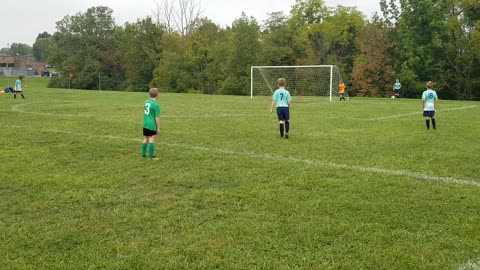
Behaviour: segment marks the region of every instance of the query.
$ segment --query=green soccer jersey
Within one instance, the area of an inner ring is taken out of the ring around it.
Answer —
[[[282,88],[280,88],[275,91],[272,97],[273,101],[274,99],[276,103],[276,107],[288,107],[288,102],[292,100],[292,98],[289,92],[286,90]]]
[[[145,101],[144,106],[144,122],[143,127],[150,130],[156,131],[157,129],[156,117],[160,117],[161,113],[159,104],[153,99],[149,99]]]
[[[394,82],[394,89],[400,89],[401,87],[401,83],[400,82],[396,82],[395,84]]]

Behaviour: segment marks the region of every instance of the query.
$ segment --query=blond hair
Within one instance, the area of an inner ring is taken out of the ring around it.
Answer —
[[[432,81],[428,81],[426,85],[427,89],[432,89],[433,88],[433,84]]]
[[[278,85],[281,87],[285,87],[286,85],[286,79],[282,78],[279,78],[277,81]]]
[[[154,98],[158,96],[159,92],[160,91],[156,88],[150,88],[149,90],[149,94],[151,98]]]

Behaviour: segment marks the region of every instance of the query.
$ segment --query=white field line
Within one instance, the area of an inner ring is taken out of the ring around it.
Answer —
[[[266,112],[261,114],[258,113],[254,114],[255,113],[247,114],[235,114],[221,113],[213,115],[201,115],[203,114],[195,115],[185,115],[179,116],[171,115],[162,115],[162,118],[205,118],[224,117],[239,117],[258,116],[262,116],[269,115],[271,114]]]
[[[416,179],[437,182],[443,182],[462,185],[467,185],[480,187],[480,180],[474,179],[460,179],[452,177],[445,177],[432,175],[404,170],[395,170],[372,167],[368,167],[362,166],[312,160],[292,157],[287,157],[274,154],[259,154],[254,152],[242,151],[241,152],[222,148],[198,146],[171,142],[160,141],[155,143],[170,147],[181,148],[189,150],[228,155],[248,157],[253,159],[257,159],[279,161],[284,161],[290,163],[304,164],[309,166],[324,167],[360,172],[365,172],[374,173],[382,175],[391,175],[408,177]],[[101,135],[86,133],[81,133],[48,129],[35,129],[38,131],[48,132],[95,138],[102,137],[108,139],[120,140],[141,143],[142,140],[138,138],[130,138],[112,135]],[[32,129],[31,127],[12,125],[1,125],[7,128]]]
[[[206,114],[190,115],[163,115],[162,118],[208,118],[231,117],[238,117],[261,116],[265,116],[270,114],[266,112],[266,113],[234,114],[224,113],[205,115]],[[25,104],[19,104],[11,106],[11,110],[15,112],[30,114],[39,115],[51,116],[64,117],[96,117],[99,115],[77,114],[63,114],[43,112],[33,112],[22,110],[21,107],[30,104],[44,104],[42,103],[29,103]],[[367,118],[352,118],[358,120],[370,121],[383,120],[398,118],[416,115],[422,115],[422,112],[413,112],[411,113],[394,115],[381,117]],[[462,110],[480,107],[475,105],[461,107],[451,108],[441,110],[437,110],[437,112],[453,111],[458,110]],[[334,119],[345,118],[336,116],[326,117],[321,117],[327,119]],[[117,117],[126,118],[126,117],[122,115]],[[133,118],[138,118],[142,116],[135,117]]]
[[[467,261],[468,262],[464,263],[458,267],[458,270],[480,270],[480,257],[475,259]]]
[[[369,121],[376,120],[384,120],[388,119],[397,118],[408,116],[417,115],[422,115],[422,114],[421,110],[420,112],[415,112],[406,114],[402,114],[387,116],[383,117],[365,118],[357,118],[355,119],[362,120],[371,120]],[[438,112],[450,111],[459,110],[463,110],[467,109],[476,108],[480,106],[472,105],[472,106],[468,106],[453,108],[446,109],[440,110],[435,110]]]
[[[179,116],[171,115],[162,115],[162,118],[210,118],[233,117],[243,117],[256,116],[260,116],[271,115],[266,110],[265,113],[248,114],[248,113],[244,114],[234,113],[235,114],[223,113],[213,114],[207,115],[203,114],[193,115],[177,115]],[[11,106],[11,111],[28,114],[39,115],[49,116],[66,117],[99,117],[95,114],[81,114],[83,113],[75,114],[61,114],[57,113],[39,112],[34,112],[26,111],[21,108],[22,107],[29,104],[43,104],[41,103],[30,103],[26,104],[17,104]],[[132,117],[137,118],[141,118],[144,116],[140,114]],[[123,114],[117,118],[126,118]],[[116,117],[114,116],[108,116],[111,117]]]

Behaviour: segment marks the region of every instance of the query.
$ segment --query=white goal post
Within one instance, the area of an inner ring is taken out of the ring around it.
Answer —
[[[339,95],[338,94],[340,80],[342,80],[340,72],[337,66],[333,65],[301,65],[297,66],[251,66],[251,99],[255,95],[270,95],[278,88],[277,83],[278,78],[284,77],[287,81],[287,85],[286,89],[290,91],[292,95],[301,96],[329,96],[329,100],[332,101],[333,96]]]

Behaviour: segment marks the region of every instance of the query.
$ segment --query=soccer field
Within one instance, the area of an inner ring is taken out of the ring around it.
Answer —
[[[293,97],[290,139],[279,139],[277,116],[269,113],[270,97],[217,96],[186,94],[161,94],[159,100],[162,110],[162,130],[157,139],[156,155],[160,160],[146,160],[139,155],[141,149],[144,93],[48,89],[32,81],[25,91],[26,100],[7,94],[0,95],[1,154],[0,179],[0,265],[5,269],[293,269],[480,269],[480,117],[480,102],[440,100],[437,113],[437,130],[426,130],[420,100],[396,99],[352,98],[348,102],[329,101],[325,97]]]

